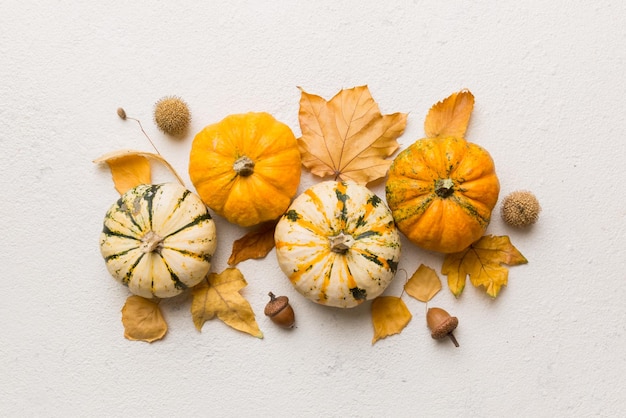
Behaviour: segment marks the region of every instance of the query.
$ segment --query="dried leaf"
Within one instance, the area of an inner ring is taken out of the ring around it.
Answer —
[[[228,268],[219,274],[212,273],[207,276],[207,280],[194,287],[191,312],[196,329],[201,330],[204,323],[216,316],[225,323],[233,328],[259,338],[264,338],[255,319],[255,315],[249,303],[238,291],[248,284],[241,272],[235,268]]]
[[[116,190],[121,194],[141,184],[150,184],[151,180],[151,172],[149,160],[143,156],[135,155],[127,155],[116,158],[113,158],[106,161],[111,171],[112,177]]]
[[[151,342],[158,340],[164,337],[168,328],[160,310],[159,304],[154,301],[135,295],[128,297],[122,311],[122,322],[125,330],[124,335],[126,339],[133,340]]]
[[[381,296],[373,300],[372,305],[372,321],[374,329],[374,334],[372,344],[379,340],[391,335],[400,333],[407,325],[410,321],[412,317],[410,312],[401,298],[393,296]]]
[[[470,91],[463,90],[454,94],[432,106],[426,117],[424,125],[426,136],[430,138],[441,136],[451,136],[463,138],[465,134],[473,108],[474,102],[474,97]]]
[[[302,91],[299,114],[302,137],[298,139],[303,164],[313,174],[321,177],[332,176],[336,179],[351,180],[362,185],[385,176],[391,163],[387,158],[397,150],[399,145],[396,140],[403,132],[406,125],[407,115],[403,113],[396,113],[382,116],[366,85],[350,89],[342,90],[328,102],[322,98]]]
[[[436,272],[431,268],[422,264],[421,264],[405,285],[404,288],[407,294],[423,302],[428,302],[441,290],[442,286],[441,281]]]
[[[274,232],[277,221],[272,222],[268,222],[262,225],[257,229],[248,233],[233,243],[231,255],[228,260],[229,265],[233,266],[248,259],[257,259],[265,257],[274,247],[275,243],[274,238]]]
[[[94,160],[93,163],[106,163],[110,167],[115,187],[117,191],[121,194],[134,187],[140,184],[149,184],[151,181],[150,160],[156,161],[162,164],[175,176],[179,183],[184,185],[183,181],[173,168],[164,158],[157,154],[131,150],[119,150],[104,155]]]
[[[461,252],[446,255],[442,268],[442,273],[448,276],[448,285],[453,294],[458,297],[464,289],[467,275],[469,275],[472,283],[475,287],[481,286],[485,287],[487,294],[493,298],[497,296],[502,286],[506,285],[508,281],[508,269],[502,264],[510,266],[528,263],[526,258],[512,245],[508,236],[494,236],[490,235],[483,237],[465,250]]]

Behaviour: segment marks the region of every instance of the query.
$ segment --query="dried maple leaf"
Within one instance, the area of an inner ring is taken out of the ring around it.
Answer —
[[[442,268],[442,273],[448,276],[448,285],[453,294],[458,297],[464,289],[467,275],[469,275],[472,283],[475,287],[484,286],[488,295],[495,298],[498,294],[502,286],[506,285],[508,280],[508,269],[502,264],[510,266],[528,263],[526,258],[512,245],[508,236],[494,236],[490,235],[483,237],[463,251],[446,255]]]
[[[271,251],[275,244],[274,237],[274,232],[277,221],[272,222],[268,222],[262,225],[257,229],[248,233],[233,243],[231,255],[228,260],[228,264],[232,266],[236,265],[240,262],[250,259],[256,259],[265,257]]]
[[[94,160],[93,163],[106,163],[110,168],[114,184],[117,191],[122,194],[140,184],[149,184],[151,180],[150,160],[156,161],[164,165],[176,178],[180,183],[184,185],[183,181],[173,168],[164,158],[157,154],[131,150],[119,150],[104,155]]]
[[[248,284],[241,272],[235,268],[228,268],[219,274],[212,273],[207,276],[207,280],[194,287],[191,309],[192,316],[195,327],[200,331],[204,323],[216,316],[225,323],[233,328],[259,338],[264,338],[255,319],[255,315],[249,303],[238,291]]]
[[[309,169],[311,173],[320,177],[333,176],[335,180],[351,180],[362,185],[385,176],[391,163],[387,158],[400,147],[396,140],[403,132],[406,125],[407,115],[403,113],[396,113],[382,116],[366,85],[350,89],[342,90],[329,101],[301,90],[299,118],[302,133],[302,137],[298,139],[303,165]]]
[[[439,136],[451,136],[463,138],[465,134],[473,108],[474,102],[474,97],[470,91],[463,90],[450,96],[445,99],[432,106],[426,117],[424,125],[425,132],[427,137],[432,138]]]
[[[421,264],[405,285],[404,288],[407,294],[423,302],[428,302],[442,289],[441,281],[436,272],[431,268]]]
[[[122,322],[125,330],[124,335],[126,339],[142,341],[152,342],[163,338],[167,331],[168,327],[163,317],[157,302],[135,295],[128,297],[122,311]]]
[[[372,343],[373,344],[380,339],[386,338],[388,336],[400,333],[405,328],[412,318],[412,315],[401,298],[393,296],[380,296],[373,300],[371,309],[374,332]]]

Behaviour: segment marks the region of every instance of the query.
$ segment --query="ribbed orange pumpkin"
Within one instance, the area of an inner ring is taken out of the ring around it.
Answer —
[[[290,128],[267,113],[256,113],[252,113],[230,115],[218,123],[207,126],[195,136],[190,153],[189,172],[190,178],[205,204],[232,223],[243,226],[250,226],[278,218],[288,207],[299,186],[301,170],[301,161],[297,142]]]
[[[488,152],[476,144],[470,143],[462,138],[450,137],[442,138],[438,137],[418,140],[395,158],[390,170],[386,186],[386,199],[399,230],[407,236],[410,241],[425,249],[445,253],[451,253],[463,250],[483,235],[490,221],[491,213],[497,201],[499,192],[499,182],[495,172],[494,162]]]

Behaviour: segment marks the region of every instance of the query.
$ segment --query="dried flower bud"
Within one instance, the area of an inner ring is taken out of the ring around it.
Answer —
[[[175,136],[182,136],[186,131],[190,122],[190,112],[186,103],[178,97],[172,96],[161,98],[155,105],[154,112],[154,119],[158,128],[165,133]]]
[[[514,191],[503,199],[501,207],[501,216],[506,223],[512,226],[522,228],[534,224],[538,219],[541,208],[537,199],[531,192],[523,190],[521,191]]]
[[[121,107],[117,109],[117,114],[121,119],[126,120],[127,116],[125,110]]]

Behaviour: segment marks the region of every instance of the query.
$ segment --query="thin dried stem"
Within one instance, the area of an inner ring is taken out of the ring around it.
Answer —
[[[139,126],[141,131],[148,140],[158,155],[160,155],[160,153],[153,142],[147,134],[143,128],[142,124],[141,124],[140,120],[131,117],[127,117],[127,119],[133,120],[137,122]]]

